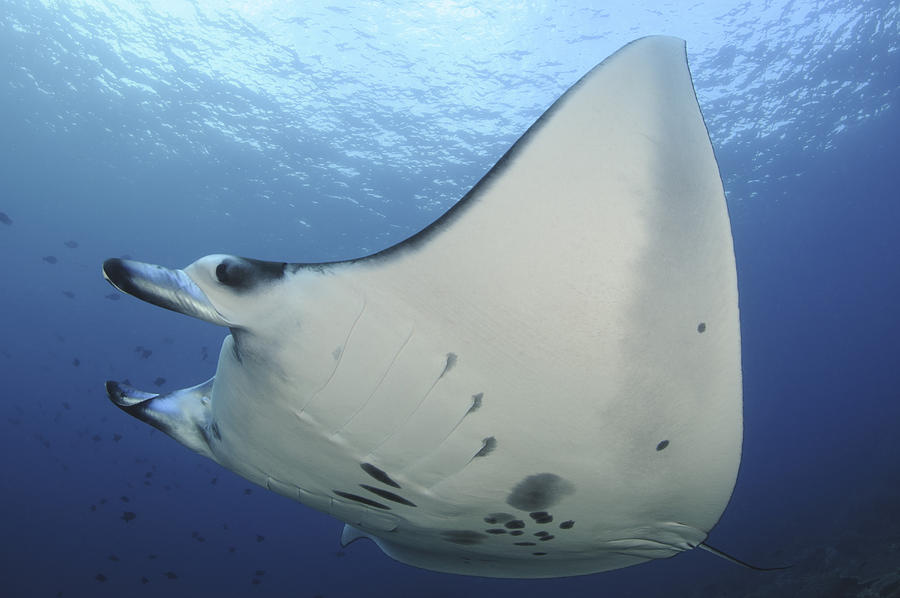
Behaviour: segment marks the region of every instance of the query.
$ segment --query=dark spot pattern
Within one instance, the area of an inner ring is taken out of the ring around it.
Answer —
[[[369,463],[361,463],[361,468],[369,475],[378,481],[384,484],[397,488],[401,488],[400,485],[388,476],[388,474],[376,466]]]
[[[660,442],[659,442],[657,446],[656,447],[656,451],[661,451],[668,447],[670,443],[669,444],[669,440],[664,440]]]
[[[707,326],[705,322],[700,322],[697,327],[697,332],[703,334],[706,330]]]
[[[507,529],[521,529],[525,527],[524,521],[520,520],[512,520],[504,524]]]
[[[524,511],[538,511],[554,505],[565,496],[571,494],[575,491],[574,485],[570,482],[553,473],[541,473],[528,476],[518,483],[512,490],[507,498],[507,504]]]
[[[532,554],[535,556],[545,556],[548,554],[545,552],[533,552]]]
[[[560,523],[559,526],[562,529],[571,529],[574,525],[575,524],[574,520],[568,520]]]
[[[415,507],[418,505],[392,492],[368,485],[364,484],[360,484],[361,487],[385,499],[408,506]]]
[[[486,533],[496,535],[502,534],[506,534],[508,530],[501,528],[491,528],[485,530]]]
[[[384,510],[390,510],[390,507],[376,501],[354,494],[337,490],[333,490],[333,493],[339,496],[365,505]]]
[[[513,530],[509,532],[510,535],[515,536],[520,536],[524,534],[524,531],[517,529],[518,530]]]
[[[540,524],[544,524],[549,523],[553,521],[553,516],[545,511],[537,511],[529,513],[529,515],[536,523]]]
[[[468,530],[449,530],[441,532],[444,540],[455,544],[466,545],[472,545],[482,543],[487,537],[487,536],[479,532]]]
[[[502,512],[498,512],[496,513],[492,513],[484,518],[484,522],[493,525],[499,523],[504,523],[511,520],[515,519],[515,516],[511,514]]]
[[[518,542],[514,543],[514,545],[521,546],[534,546],[537,544],[536,543],[528,541],[524,541],[522,542]]]
[[[549,532],[545,531],[538,531],[540,532],[535,532],[534,535],[538,537],[543,537],[549,535]]]
[[[548,541],[553,539],[556,537],[553,535],[547,535],[540,538],[540,541]]]
[[[491,436],[483,439],[483,443],[481,449],[473,457],[484,457],[488,455],[496,449],[497,443],[495,437]]]

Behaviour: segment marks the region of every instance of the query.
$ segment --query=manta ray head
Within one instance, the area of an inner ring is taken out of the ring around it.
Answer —
[[[227,255],[211,255],[199,259],[184,269],[171,269],[131,260],[113,258],[104,262],[102,270],[105,279],[118,289],[146,302],[228,328],[233,336],[225,342],[239,362],[238,338],[256,346],[266,346],[270,330],[255,325],[265,321],[279,295],[276,289],[290,266],[283,263],[262,261]],[[124,382],[108,381],[105,386],[110,400],[123,411],[165,432],[192,450],[214,459],[214,447],[220,435],[211,408],[215,381],[214,377],[197,386],[162,394],[141,391]],[[255,338],[260,342],[250,343]]]
[[[118,289],[139,299],[174,311],[232,329],[252,328],[254,320],[263,316],[268,306],[260,297],[282,280],[289,265],[282,262],[272,262],[221,254],[203,257],[183,269],[169,269],[159,266],[130,260],[115,258],[105,261],[102,268],[105,279]]]

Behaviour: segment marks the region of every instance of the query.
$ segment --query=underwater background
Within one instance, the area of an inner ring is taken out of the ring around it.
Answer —
[[[1,596],[36,596],[547,597],[900,597],[900,10],[893,0],[633,2],[422,1],[1,1],[0,6],[0,336]],[[554,580],[497,580],[438,574],[396,563],[367,541],[339,548],[340,522],[245,481],[116,409],[105,396],[103,381],[128,379],[139,388],[168,392],[211,377],[224,330],[141,303],[114,290],[101,278],[100,263],[118,255],[179,268],[206,254],[229,253],[270,260],[315,261],[355,257],[392,245],[427,225],[460,198],[549,105],[587,70],[632,39],[657,32],[686,38],[695,87],[719,161],[732,219],[739,279],[743,354],[745,435],[741,468],[733,498],[708,543],[759,566],[794,565],[785,571],[752,572],[701,551],[598,575]]]

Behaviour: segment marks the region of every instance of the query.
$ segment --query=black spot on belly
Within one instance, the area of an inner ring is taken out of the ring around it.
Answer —
[[[555,504],[565,496],[571,494],[575,491],[574,485],[570,482],[553,473],[541,473],[526,477],[515,486],[507,498],[507,504],[524,511],[536,511],[547,508]]]
[[[670,443],[669,444],[669,440],[662,440],[661,443],[660,441],[656,447],[656,451],[661,451],[668,447]]]
[[[553,521],[553,516],[548,513],[544,511],[538,511],[528,514],[536,523],[540,524],[544,524],[549,523]]]
[[[705,322],[700,322],[697,327],[697,331],[698,333],[702,333],[706,331],[707,326]]]
[[[369,463],[362,463],[360,466],[366,473],[375,479],[387,485],[397,488],[402,488],[399,484],[392,479],[381,469]]]
[[[549,534],[549,532],[545,531],[540,531],[534,533],[535,536],[540,537],[548,536]]]
[[[558,526],[562,529],[571,529],[574,525],[575,524],[574,520],[569,520],[562,522]]]
[[[496,513],[492,513],[483,519],[487,523],[493,525],[499,523],[504,523],[511,520],[515,519],[515,516],[511,514],[502,512],[498,512]]]
[[[540,538],[540,541],[548,541],[554,539],[555,536],[551,535],[547,535]]]
[[[336,490],[333,490],[333,493],[341,497],[373,507],[385,510],[390,510],[389,506],[383,504],[364,497],[349,493]]]
[[[471,545],[478,544],[484,541],[487,537],[486,535],[479,532],[468,530],[448,530],[441,533],[444,540],[455,544],[466,545]]]
[[[507,529],[520,529],[525,527],[524,521],[520,520],[512,520],[504,524]]]
[[[485,529],[486,533],[496,535],[502,534],[506,534],[508,530],[501,528],[493,528],[489,529]]]
[[[509,532],[510,535],[515,536],[520,536],[524,534],[524,531],[517,529],[518,530],[513,530]]]
[[[401,496],[398,495],[392,492],[364,484],[360,484],[361,487],[385,499],[408,506],[416,507],[417,505]]]
[[[518,542],[514,543],[514,545],[521,546],[534,546],[537,544],[533,542],[523,541],[525,542]]]
[[[483,439],[483,443],[481,449],[473,457],[484,457],[488,455],[496,449],[497,443],[495,437],[491,436]]]
[[[548,554],[545,552],[533,552],[532,554],[535,556],[544,556]]]

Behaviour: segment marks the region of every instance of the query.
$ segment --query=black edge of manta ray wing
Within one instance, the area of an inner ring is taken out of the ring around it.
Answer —
[[[349,261],[356,261],[373,258],[387,258],[399,250],[414,248],[421,245],[445,228],[462,215],[495,176],[501,174],[514,157],[527,146],[528,141],[561,106],[597,71],[621,54],[629,47],[645,38],[640,38],[627,44],[592,68],[575,82],[544,111],[465,195],[440,216],[422,229],[406,239],[372,254]]]
[[[287,265],[294,271],[309,268],[323,268],[335,264],[350,263],[377,258],[387,258],[402,250],[414,248],[421,245],[448,226],[464,212],[487,186],[491,179],[502,172],[514,156],[526,146],[530,137],[539,130],[546,120],[589,78],[598,70],[621,54],[629,47],[645,38],[639,38],[627,44],[592,68],[574,83],[545,110],[466,194],[440,216],[420,230],[409,237],[395,244],[367,255],[356,258],[315,263],[296,263]]]

